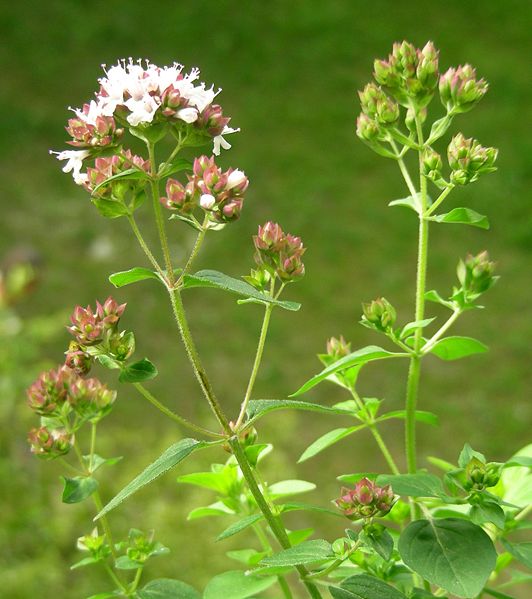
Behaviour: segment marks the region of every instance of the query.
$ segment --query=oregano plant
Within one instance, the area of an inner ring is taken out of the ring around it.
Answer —
[[[96,589],[90,599],[133,597],[140,599],[244,599],[248,598],[421,599],[448,597],[509,599],[512,586],[532,580],[525,570],[532,562],[532,542],[524,540],[532,495],[532,447],[523,448],[505,462],[496,462],[463,442],[455,464],[435,457],[420,465],[416,442],[417,425],[437,425],[437,415],[424,410],[420,383],[422,367],[427,359],[451,361],[486,352],[487,347],[475,338],[452,335],[452,325],[467,312],[481,308],[478,301],[496,281],[495,267],[485,251],[459,260],[456,285],[448,294],[427,288],[430,226],[461,224],[487,229],[488,218],[467,207],[446,207],[452,189],[474,183],[481,175],[494,171],[497,151],[459,133],[445,141],[451,123],[475,107],[489,87],[468,64],[440,73],[438,52],[430,41],[421,50],[406,42],[395,44],[388,59],[374,61],[374,80],[359,93],[362,111],[357,121],[357,136],[377,154],[396,162],[406,187],[406,197],[389,202],[390,206],[406,207],[418,222],[418,255],[412,321],[399,324],[394,306],[384,296],[362,305],[361,324],[381,336],[382,344],[353,349],[343,337],[330,339],[320,359],[324,368],[282,399],[257,399],[253,391],[263,358],[271,318],[278,309],[297,311],[301,305],[285,297],[286,288],[305,274],[303,241],[271,220],[259,227],[252,240],[253,269],[243,278],[213,270],[194,271],[195,260],[208,236],[220,233],[240,216],[249,182],[243,171],[219,166],[218,155],[231,147],[225,137],[236,132],[215,99],[219,92],[198,82],[199,70],[188,72],[179,64],[161,68],[146,61],[121,61],[106,70],[94,99],[77,110],[66,126],[74,149],[56,153],[105,219],[125,218],[147,261],[108,277],[115,289],[142,282],[147,292],[164,295],[197,383],[213,415],[209,425],[188,420],[152,392],[149,381],[157,376],[157,360],[135,355],[135,334],[122,325],[127,318],[126,304],[111,297],[92,306],[74,308],[68,330],[72,337],[63,365],[43,373],[28,390],[28,404],[41,421],[28,435],[32,452],[40,458],[59,460],[64,466],[62,502],[92,504],[92,513],[77,543],[82,555],[72,568],[102,568],[108,574],[108,588]],[[137,492],[199,451],[211,454],[213,462],[205,471],[179,474],[178,484],[199,486],[212,492],[212,503],[194,508],[187,519],[212,518],[217,542],[209,551],[223,551],[223,540],[240,535],[246,545],[227,554],[236,564],[225,572],[214,572],[204,589],[181,573],[175,579],[151,577],[150,561],[169,552],[147,528],[150,522],[139,522],[126,534],[112,530],[109,514]],[[291,499],[316,488],[312,482],[288,479],[267,484],[261,474],[261,464],[273,447],[258,437],[259,420],[271,413],[284,410],[306,411],[343,422],[302,450],[302,462],[367,428],[387,463],[387,472],[329,473],[344,484],[336,498],[320,506]],[[241,398],[240,410],[232,414],[215,391],[192,336],[185,307],[187,290],[198,286],[234,293],[239,304],[259,304],[264,317],[247,388],[235,391]],[[98,454],[98,437],[118,395],[91,374],[99,369],[109,369],[119,388],[132,389],[169,419],[177,440],[120,490],[100,488],[99,469],[120,468],[121,459]],[[387,410],[382,400],[359,394],[358,377],[366,366],[385,368],[388,359],[405,363],[405,408]],[[315,539],[312,528],[289,528],[290,512],[313,512],[346,532],[335,538]],[[393,454],[380,427],[392,418],[404,421],[405,456]],[[186,259],[175,261],[168,242],[188,226],[196,231],[196,240]],[[326,406],[313,401],[310,391],[319,384],[337,384],[347,393],[343,402]],[[151,212],[160,247],[151,247],[135,218],[138,210]],[[438,326],[431,311],[431,301],[450,311],[447,319]],[[444,114],[431,121],[429,105],[439,94]],[[406,155],[416,155],[415,172],[407,166]],[[445,158],[434,148],[447,144]],[[129,146],[144,148],[136,155]]]

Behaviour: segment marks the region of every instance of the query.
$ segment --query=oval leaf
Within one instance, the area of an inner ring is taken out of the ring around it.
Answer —
[[[381,580],[366,574],[362,574],[349,577],[343,581],[340,588],[334,587],[330,587],[331,596],[335,599],[406,599],[405,595]]]
[[[183,288],[203,287],[220,289],[228,291],[247,298],[259,301],[260,303],[273,304],[291,311],[296,311],[300,309],[300,304],[294,302],[275,300],[268,295],[259,291],[249,284],[244,281],[229,276],[217,271],[211,270],[203,270],[191,275],[184,275]]]
[[[125,367],[121,372],[119,376],[119,381],[123,383],[134,383],[149,380],[155,378],[158,373],[157,369],[153,363],[146,358]]]
[[[122,203],[118,201],[105,198],[93,198],[92,201],[102,216],[112,219],[115,218],[130,214],[130,209]]]
[[[132,168],[123,171],[108,178],[94,187],[92,191],[92,195],[96,194],[101,188],[105,186],[114,181],[121,180],[148,180],[148,174],[144,171],[136,168]]]
[[[445,494],[441,480],[437,476],[427,473],[418,473],[414,474],[390,475],[381,475],[377,477],[377,485],[384,485],[390,484],[394,493],[405,496],[418,497],[440,497],[445,496]]]
[[[316,489],[316,484],[302,480],[285,480],[273,484],[268,487],[268,495],[273,499],[309,492]]]
[[[312,443],[303,453],[299,459],[298,463],[305,461],[310,458],[313,457],[325,449],[357,431],[367,427],[366,423],[352,427],[335,429],[325,434]]]
[[[171,579],[162,578],[160,579],[152,580],[136,593],[140,599],[201,599],[201,595],[191,586],[180,581]]]
[[[339,415],[352,415],[351,411],[338,408],[323,406],[319,404],[294,400],[270,400],[260,399],[250,401],[247,408],[247,412],[248,420],[246,424],[251,424],[266,414],[274,411],[288,409],[316,412],[324,414]]]
[[[313,387],[337,372],[347,369],[352,366],[365,364],[371,361],[389,358],[402,357],[408,357],[408,354],[402,353],[394,353],[377,346],[368,346],[351,353],[343,357],[327,367],[318,374],[313,377],[303,385],[294,393],[289,397],[293,397],[304,393]]]
[[[458,207],[445,214],[436,215],[429,217],[430,220],[442,223],[448,223],[467,224],[485,229],[489,229],[490,225],[487,217],[471,209],[462,207]]]
[[[147,268],[139,267],[135,267],[125,271],[116,272],[109,276],[109,281],[117,288],[118,288],[140,281],[148,279],[154,279],[159,280],[158,275],[153,271]]]
[[[405,564],[430,582],[457,596],[467,598],[476,597],[482,590],[496,563],[497,554],[490,537],[479,527],[466,520],[455,518],[432,520],[419,520],[410,524],[401,535],[399,541],[399,552]]]
[[[326,540],[316,539],[317,540],[306,541],[296,546],[284,550],[263,559],[260,563],[266,566],[282,567],[289,566],[295,566],[319,562],[327,561],[335,557],[330,544]]]
[[[73,477],[75,478],[62,477],[64,484],[64,488],[62,496],[62,502],[64,503],[71,504],[80,502],[84,500],[94,493],[98,487],[98,481],[90,477]]]
[[[219,575],[212,579],[207,585],[204,591],[203,599],[246,599],[255,595],[265,590],[271,586],[277,581],[277,577],[263,577],[255,576],[251,574],[247,575],[241,571],[230,571]]]
[[[454,360],[480,353],[484,353],[488,351],[487,346],[474,338],[457,336],[447,337],[436,342],[430,351],[433,354],[444,360]]]
[[[143,487],[147,485],[175,466],[184,459],[191,453],[196,450],[207,446],[208,442],[199,441],[194,439],[186,438],[172,445],[140,474],[121,490],[100,512],[94,519],[95,521],[116,507],[126,499]]]
[[[253,514],[246,517],[233,524],[223,531],[216,539],[216,541],[220,541],[230,537],[248,528],[259,521],[265,517],[261,514]]]

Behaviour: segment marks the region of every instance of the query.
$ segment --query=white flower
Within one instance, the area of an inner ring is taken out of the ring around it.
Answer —
[[[246,181],[246,176],[244,172],[238,169],[234,169],[228,177],[226,189],[231,189],[241,184],[245,179]]]
[[[216,201],[214,196],[210,194],[202,194],[200,198],[200,205],[203,209],[208,210],[212,209],[215,205]]]
[[[71,172],[74,180],[76,184],[80,185],[87,181],[87,175],[81,173],[81,169],[83,166],[83,160],[89,156],[90,152],[86,150],[65,150],[67,151],[57,152],[50,151],[51,154],[55,154],[58,160],[67,160],[67,162],[61,170],[66,173]]]
[[[177,118],[178,118],[189,124],[195,122],[198,118],[198,112],[195,108],[190,107],[184,108],[179,110],[176,114]]]
[[[213,138],[213,154],[217,156],[220,155],[220,147],[226,150],[231,148],[231,144],[226,141],[223,136],[229,134],[240,131],[240,128],[236,129],[229,127],[226,125],[223,130],[221,134]]]
[[[137,126],[141,123],[151,123],[160,104],[160,100],[158,101],[153,97],[148,94],[146,94],[138,100],[131,98],[125,102],[125,106],[132,112],[128,115],[127,120],[131,126]]]

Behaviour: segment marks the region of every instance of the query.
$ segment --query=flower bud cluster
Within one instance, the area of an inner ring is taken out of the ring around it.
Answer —
[[[300,238],[284,232],[278,224],[269,221],[258,228],[258,234],[253,237],[255,249],[254,260],[261,270],[266,270],[272,276],[276,276],[284,283],[292,282],[302,277],[306,271],[301,258],[306,250]]]
[[[460,133],[453,137],[448,147],[448,158],[449,164],[452,170],[451,175],[451,182],[457,185],[464,185],[476,181],[480,174],[492,172],[496,170],[494,164],[498,153],[497,149],[490,147],[482,147],[478,141],[471,138],[467,139]]]
[[[99,419],[109,411],[116,398],[116,391],[110,390],[96,378],[85,379],[81,378],[77,378],[71,385],[69,389],[68,401],[73,410],[85,420]]]
[[[169,552],[168,548],[164,547],[161,543],[154,540],[154,533],[152,530],[147,534],[140,530],[136,529],[131,529],[129,533],[126,549],[126,556],[132,561],[140,565],[144,564],[149,558],[155,556],[167,553]]]
[[[484,251],[475,256],[469,254],[464,261],[460,260],[457,269],[457,275],[461,285],[461,290],[465,297],[466,301],[472,301],[491,287],[498,278],[494,275],[495,267],[495,263],[489,260],[488,251]]]
[[[93,167],[88,167],[85,175],[81,174],[83,178],[82,183],[86,190],[92,193],[96,187],[111,177],[133,168],[139,169],[148,173],[150,168],[148,160],[144,160],[142,157],[132,154],[130,150],[126,150],[118,154],[105,157],[96,157]],[[112,196],[119,199],[123,199],[126,193],[130,190],[136,191],[141,188],[137,182],[133,179],[114,181],[98,190],[98,196],[103,197]]]
[[[470,110],[481,100],[488,90],[488,83],[483,79],[476,79],[476,71],[471,65],[467,64],[456,68],[450,68],[440,77],[439,84],[439,89],[441,100],[448,112],[459,113],[463,113]]]
[[[90,553],[93,558],[97,560],[104,559],[111,554],[110,548],[106,540],[105,535],[99,535],[97,529],[95,528],[92,533],[78,538],[77,547],[80,551],[85,551]]]
[[[465,489],[468,491],[481,491],[486,488],[495,486],[499,482],[501,469],[500,464],[494,463],[485,463],[475,457],[473,457],[466,466],[465,470],[467,478],[465,485]]]
[[[341,497],[335,501],[336,505],[343,511],[345,516],[351,520],[364,519],[368,519],[376,517],[381,517],[387,514],[393,506],[395,497],[390,485],[380,487],[367,478],[363,478],[356,484],[354,489],[343,488]]]
[[[51,416],[60,413],[61,409],[67,401],[70,386],[75,379],[75,374],[67,368],[63,367],[58,368],[43,372],[33,384],[27,389],[28,405],[36,414],[43,416]]]
[[[362,322],[364,325],[382,332],[388,332],[392,331],[396,320],[396,309],[383,297],[367,303],[362,304],[363,311]]]
[[[208,216],[210,221],[220,224],[224,224],[238,219],[242,209],[244,198],[244,194],[248,187],[249,181],[243,171],[230,168],[225,172],[216,165],[214,157],[201,156],[195,159],[193,167],[193,174],[188,176],[188,181],[185,186],[175,179],[168,178],[166,186],[166,197],[161,198],[162,203],[167,209],[176,210],[185,215],[191,214],[198,205]]]
[[[94,312],[90,305],[85,308],[77,305],[71,317],[71,326],[67,327],[69,331],[75,338],[77,342],[80,346],[91,346],[100,343],[110,332],[114,332],[119,321],[125,309],[126,304],[118,304],[111,296],[102,304],[96,301],[96,309]]]
[[[441,155],[430,147],[426,147],[423,152],[421,157],[422,161],[422,174],[428,179],[435,183],[438,187],[443,188],[447,185],[442,175],[442,170],[443,164]]]
[[[104,147],[116,145],[123,134],[124,130],[116,127],[115,119],[111,116],[98,116],[94,119],[94,123],[87,122],[86,118],[89,112],[90,108],[89,104],[85,104],[79,113],[85,117],[77,116],[69,120],[66,129],[69,134],[72,138],[72,141],[67,142],[69,145],[80,148],[85,148]]]
[[[393,45],[392,51],[387,60],[374,60],[374,77],[379,84],[385,86],[391,95],[402,105],[408,107],[412,102],[419,108],[426,106],[431,100],[438,82],[438,52],[432,42],[428,42],[422,49],[417,49],[411,43],[404,41]]]
[[[385,94],[382,88],[372,83],[368,83],[362,92],[359,92],[359,96],[363,113],[374,120],[377,124],[385,126],[394,124],[398,121],[400,113],[398,104]]]
[[[327,355],[334,359],[332,360],[337,360],[351,353],[351,344],[346,341],[342,335],[340,338],[331,337],[326,344],[326,349]]]
[[[49,429],[44,426],[31,429],[28,435],[28,441],[30,445],[31,452],[37,456],[47,459],[52,459],[59,457],[68,453],[73,443],[74,437],[63,429]]]

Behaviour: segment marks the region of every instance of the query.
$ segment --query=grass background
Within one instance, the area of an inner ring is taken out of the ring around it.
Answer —
[[[24,319],[53,314],[110,294],[109,273],[145,263],[124,222],[101,219],[84,193],[46,152],[64,147],[67,105],[79,106],[92,96],[102,63],[112,64],[120,56],[146,57],[158,64],[178,62],[202,68],[202,79],[224,87],[220,102],[242,132],[232,137],[233,149],[222,157],[223,165],[243,168],[251,180],[242,219],[209,239],[196,266],[221,270],[235,276],[247,273],[252,263],[251,237],[259,223],[272,218],[305,240],[307,277],[285,295],[304,304],[300,313],[275,313],[255,397],[284,397],[320,368],[315,357],[329,336],[343,334],[357,347],[382,340],[357,325],[361,303],[383,294],[395,304],[402,322],[412,319],[417,223],[409,211],[385,207],[389,200],[407,195],[396,165],[371,153],[354,135],[354,121],[359,109],[355,93],[370,79],[373,57],[386,57],[394,41],[407,39],[420,46],[431,38],[440,49],[441,68],[470,61],[492,86],[479,108],[457,120],[452,127],[500,149],[499,171],[453,193],[448,206],[467,205],[491,218],[491,232],[454,226],[432,226],[429,286],[445,293],[454,282],[458,257],[487,248],[497,262],[502,281],[486,296],[486,311],[469,313],[457,324],[456,333],[479,337],[491,346],[489,354],[450,364],[427,359],[422,381],[421,407],[438,412],[442,425],[436,430],[419,429],[421,465],[428,454],[453,460],[466,440],[495,460],[505,458],[530,440],[530,262],[532,213],[527,195],[530,174],[529,97],[530,9],[523,1],[438,0],[430,3],[377,1],[268,1],[120,2],[51,0],[45,3],[13,3],[0,8],[2,83],[0,91],[1,256],[20,244],[35,248],[43,258],[42,284],[19,309]],[[89,570],[69,572],[67,566],[77,558],[73,539],[91,530],[86,505],[65,506],[60,503],[59,465],[37,462],[28,456],[23,436],[34,421],[25,407],[21,388],[19,403],[4,410],[0,495],[3,505],[0,551],[3,595],[11,599],[84,597],[107,587],[105,581]],[[223,546],[211,541],[224,525],[214,519],[185,523],[182,512],[214,499],[206,493],[176,486],[171,474],[112,515],[112,525],[124,535],[130,525],[157,530],[158,538],[173,549],[171,556],[154,562],[151,574],[179,577],[201,588],[212,575],[237,565],[224,557],[224,551],[243,544],[244,536]],[[261,311],[257,306],[236,306],[234,298],[212,291],[193,290],[185,297],[193,329],[219,396],[230,413],[236,412],[245,385],[260,327]],[[337,474],[385,467],[365,432],[302,465],[294,465],[302,450],[319,435],[343,423],[308,415],[288,413],[262,421],[259,438],[274,442],[277,450],[264,466],[267,480],[277,480],[278,474],[313,480],[320,487],[308,500],[325,506],[338,493]],[[206,424],[210,418],[174,333],[162,291],[147,283],[113,293],[129,305],[123,324],[137,333],[138,355],[149,355],[157,364],[162,375],[149,386],[171,407]],[[101,454],[128,456],[104,486],[109,496],[180,434],[124,386],[113,415],[102,425]],[[363,394],[385,398],[388,409],[399,409],[404,398],[405,365],[385,364],[367,368],[360,380]],[[56,336],[28,355],[13,341],[13,351],[26,361],[18,379],[22,388],[42,355],[58,363],[68,339],[59,323]],[[169,233],[174,256],[184,256],[193,241],[193,231],[172,223]],[[317,533],[331,539],[342,534],[343,524],[293,516],[288,525],[316,525]],[[344,397],[335,388],[321,385],[307,399],[329,404]],[[181,470],[206,469],[210,460],[226,459],[215,453],[194,456]],[[391,424],[382,431],[396,452],[402,451],[402,427]],[[156,240],[146,211],[141,217],[149,238]],[[429,313],[444,318],[444,312],[430,307]],[[435,100],[433,118],[442,113]]]

